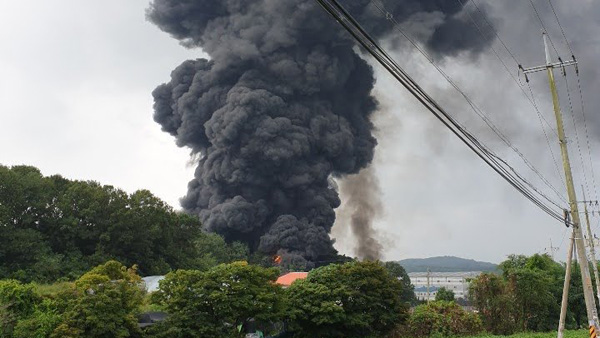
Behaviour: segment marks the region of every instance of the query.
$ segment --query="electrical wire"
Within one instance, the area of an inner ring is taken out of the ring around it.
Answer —
[[[556,132],[541,113],[534,99],[533,92],[528,82],[527,83],[530,89],[531,95],[531,99],[527,94],[522,86],[515,76],[510,71],[508,67],[502,58],[493,46],[489,46],[505,70],[534,108],[540,121],[541,127],[546,140],[547,145],[550,152],[559,178],[561,177],[557,162],[548,137],[542,121],[546,122],[551,131],[555,132],[557,137],[558,136]],[[501,38],[492,24],[487,19],[485,15],[474,1],[471,1],[484,20],[490,28],[495,36],[501,43],[518,66],[520,65],[514,54],[510,50],[506,44]],[[557,195],[562,200],[566,203],[567,202],[564,196],[544,177],[539,173],[538,175]],[[469,11],[467,13],[473,24],[481,36],[485,40],[485,35],[481,27],[477,23],[475,19]],[[528,160],[526,160],[518,150],[509,145],[513,150],[519,154],[531,169],[537,172],[537,169],[533,169]],[[465,5],[462,0],[456,0],[463,8]]]
[[[486,124],[500,139],[518,155],[529,168],[533,172],[541,179],[543,183],[553,190],[560,199],[567,203],[566,199],[561,195],[558,191],[524,155],[520,150],[513,145],[511,143],[508,139],[493,123],[473,101],[469,97],[434,61],[432,57],[409,36],[404,31],[399,28],[399,23],[394,19],[392,14],[387,11],[381,1],[371,1],[372,4],[389,20],[394,24],[394,28],[401,34],[427,59],[446,80],[450,84],[462,95],[472,109]]]
[[[570,92],[571,92],[566,74],[563,71],[563,76],[565,83],[568,99],[569,106],[574,130],[576,138],[576,143],[581,164],[584,178],[585,189],[590,196],[589,187],[585,165],[581,149],[579,138],[579,133],[577,127],[573,105]]]
[[[592,182],[594,191],[594,195],[597,200],[599,199],[596,182],[595,175],[595,167],[593,164],[592,157],[591,144],[588,131],[584,100],[583,97],[583,92],[582,88],[579,74],[577,74],[577,78],[578,88],[580,96],[582,115],[583,117],[584,127],[589,158],[591,170],[592,178]]]
[[[551,8],[554,15],[559,26],[563,37],[572,55],[574,55],[573,49],[572,49],[570,44],[567,38],[564,30],[563,27],[560,22],[559,18],[552,2],[552,0],[548,0],[548,2]]]
[[[550,141],[548,136],[543,125],[542,120],[545,120],[539,109],[537,109],[537,115],[548,146],[555,166],[556,172],[565,189],[566,191],[566,184],[564,178],[561,173],[555,156],[551,146],[550,145]],[[529,82],[527,82],[527,85],[529,90],[531,94],[531,97],[535,106],[537,107],[537,104],[535,98],[534,93],[531,86]]]
[[[530,103],[536,112],[539,120],[541,128],[545,137],[548,148],[552,157],[559,180],[564,184],[553,149],[552,149],[549,138],[544,127],[544,122],[553,133],[558,136],[557,132],[542,114],[536,102],[531,86],[528,81],[526,82],[529,88],[531,97],[526,93],[521,82],[512,74],[504,61],[492,45],[491,48],[498,59],[502,64],[505,70],[517,85],[524,96]],[[493,25],[474,0],[469,1],[471,2],[482,18],[491,30],[497,39],[511,57],[517,66],[521,64],[517,59],[514,53],[510,50]],[[485,39],[485,37],[482,30],[470,13],[469,16],[482,37]],[[462,5],[463,5],[462,0],[456,0]],[[561,194],[561,199],[565,201],[565,199]]]
[[[537,17],[544,32],[548,33],[548,32],[545,27],[544,23],[533,1],[534,0],[529,0],[530,3]],[[549,35],[547,33],[548,38],[550,41],[552,47],[557,55],[557,56],[560,60],[560,54],[559,54],[557,49]]]
[[[562,212],[557,212],[538,198],[516,177],[509,172],[482,144],[453,118],[432,98],[387,54],[346,10],[341,6],[337,0],[316,0],[326,11],[352,35],[357,42],[361,45],[399,82],[427,109],[481,159],[512,186],[544,212],[562,223],[564,221]]]
[[[581,82],[580,78],[579,69],[577,68],[576,74],[577,76],[578,88],[580,96],[581,109],[583,118],[587,147],[590,165],[592,178],[592,182],[594,191],[595,198],[598,199],[598,194],[596,185],[595,174],[595,166],[593,165],[592,156],[591,146],[587,124],[587,121],[585,111],[585,106],[583,98],[583,91],[581,86]],[[571,53],[573,60],[575,60],[574,52],[570,43],[567,37],[564,29],[561,23],[554,6],[552,0],[547,0],[553,13],[562,35]]]

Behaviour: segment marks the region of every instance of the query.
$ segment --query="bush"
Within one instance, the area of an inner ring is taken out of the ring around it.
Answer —
[[[13,336],[15,338],[50,337],[50,335],[58,325],[60,321],[60,314],[58,313],[56,301],[49,299],[44,299],[41,303],[37,305],[35,310],[31,316],[18,322],[14,329]]]
[[[134,337],[141,335],[136,318],[143,295],[140,285],[141,278],[137,275],[135,267],[128,269],[120,263],[115,261],[110,261],[91,270],[80,278],[70,292],[71,296],[67,303],[61,324],[54,330],[52,337]]]
[[[4,280],[0,282],[0,336],[10,336],[15,326],[18,321],[27,317],[33,313],[38,302],[40,302],[40,299],[35,292],[33,284],[22,284],[21,282],[14,280]]]
[[[483,332],[483,327],[482,322],[476,314],[469,313],[464,310],[454,302],[440,301],[436,301],[428,304],[417,306],[406,324],[398,329],[399,333],[397,336],[411,338],[437,336],[441,337],[462,336],[474,335]]]

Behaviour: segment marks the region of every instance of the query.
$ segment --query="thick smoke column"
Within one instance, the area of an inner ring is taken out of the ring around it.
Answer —
[[[354,41],[313,0],[154,0],[148,12],[148,19],[189,47],[201,47],[212,59],[187,60],[172,72],[170,82],[160,86],[153,92],[155,113],[154,118],[164,130],[175,137],[179,146],[192,148],[192,154],[200,154],[199,163],[182,204],[185,210],[199,215],[207,230],[223,234],[228,241],[240,240],[267,254],[285,253],[296,263],[328,260],[336,253],[329,235],[340,200],[331,178],[357,173],[371,163],[376,142],[370,117],[377,110],[377,101],[370,95],[374,84],[373,69],[356,53]],[[469,25],[458,16],[462,8],[453,2],[435,0],[385,1],[398,20],[409,20],[413,15],[423,12],[437,13],[433,32],[425,44],[438,55],[455,54],[461,50],[478,51],[488,42],[466,37],[461,27]],[[384,37],[392,28],[367,1],[348,1],[348,7],[374,35]]]
[[[380,196],[381,194],[378,181],[372,166],[361,171],[359,174],[346,177],[340,184],[340,191],[343,196],[347,196],[347,200],[342,207],[342,211],[349,220],[352,231],[357,242],[357,246],[355,252],[359,259],[378,260],[382,259],[382,253],[383,247],[376,238],[376,232],[373,227],[373,220],[382,213],[383,209]]]

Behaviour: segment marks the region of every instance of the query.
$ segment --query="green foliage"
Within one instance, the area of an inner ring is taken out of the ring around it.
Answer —
[[[18,321],[29,316],[34,312],[36,305],[40,300],[40,299],[35,293],[33,285],[29,284],[23,284],[15,280],[2,280],[0,283],[0,325],[0,337],[6,336],[10,337],[14,328]]]
[[[44,177],[37,168],[26,166],[17,166],[10,168],[0,165],[0,278],[11,278],[23,281],[52,282],[59,280],[74,280],[94,266],[111,259],[115,259],[129,266],[136,264],[141,274],[146,275],[164,274],[175,269],[199,269],[204,270],[221,263],[248,258],[248,249],[241,243],[226,244],[220,236],[203,233],[197,217],[177,212],[145,189],[129,194],[111,186],[104,186],[94,182],[71,181],[59,176]]]
[[[502,277],[484,274],[471,283],[471,294],[475,305],[479,310],[488,331],[499,334],[506,334],[519,331],[546,331],[555,329],[560,311],[560,304],[565,271],[564,267],[554,261],[547,255],[536,255],[529,257],[518,255],[512,255],[498,266],[502,269]],[[582,325],[585,321],[585,310],[580,279],[577,266],[573,270],[569,301],[569,311],[567,315],[567,327],[576,327],[575,323]]]
[[[278,269],[268,269],[257,266],[249,265],[245,262],[235,262],[230,264],[223,264],[212,268],[207,271],[189,270],[179,270],[168,274],[164,280],[160,282],[160,290],[153,295],[154,300],[165,308],[169,314],[167,321],[152,330],[154,335],[161,337],[243,337],[245,328],[252,322],[264,332],[268,332],[271,323],[281,320],[284,316],[285,306],[282,289],[273,283],[278,276]],[[241,326],[242,330],[237,329]]]
[[[36,306],[35,310],[31,316],[18,322],[14,329],[13,336],[15,338],[42,338],[49,337],[54,330],[59,324],[61,319],[56,302],[50,299],[45,299]]]
[[[217,234],[211,233],[203,232],[198,235],[194,241],[194,245],[196,250],[196,258],[192,267],[197,270],[207,270],[220,264],[247,260],[249,253],[248,247],[244,244],[239,242],[235,242],[229,245],[225,241],[222,237]]]
[[[437,336],[441,337],[462,336],[470,336],[483,332],[483,325],[479,317],[475,314],[467,312],[454,302],[440,301],[435,301],[428,304],[421,305],[416,307],[410,316],[407,323],[398,329],[399,332],[398,337],[408,337],[412,338]]]
[[[450,302],[455,300],[455,295],[453,291],[451,290],[446,289],[445,287],[441,287],[437,292],[436,294],[435,301],[446,301]]]
[[[139,285],[141,280],[136,272],[135,267],[128,269],[120,263],[115,261],[110,261],[91,270],[76,281],[67,304],[65,312],[61,316],[61,322],[53,333],[51,337],[133,337],[141,335],[136,318],[143,295]]]
[[[407,316],[407,309],[400,297],[402,293],[402,283],[391,275],[381,264],[374,262],[351,262],[340,265],[329,265],[312,271],[306,280],[297,281],[286,290],[290,305],[290,328],[296,337],[371,337],[384,335],[391,331],[395,326],[403,322]]]
[[[517,328],[514,307],[514,300],[509,291],[508,284],[503,278],[497,275],[484,273],[472,281],[470,285],[469,293],[472,303],[478,310],[485,327],[486,331],[496,334],[508,335],[515,332]]]
[[[414,287],[411,283],[410,278],[407,273],[403,266],[396,262],[385,262],[384,266],[392,276],[400,280],[402,286],[402,290],[401,299],[402,301],[411,305],[416,305],[417,301],[416,296],[414,292]]]

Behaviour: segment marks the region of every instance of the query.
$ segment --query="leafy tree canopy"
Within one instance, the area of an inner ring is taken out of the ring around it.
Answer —
[[[453,291],[451,290],[449,290],[444,287],[443,287],[439,289],[438,288],[435,299],[437,301],[454,301],[455,299],[455,295]]]
[[[381,336],[388,333],[397,325],[403,322],[407,316],[407,309],[401,298],[402,291],[402,283],[388,272],[379,262],[350,262],[339,265],[334,264],[316,269],[311,272],[306,280],[297,281],[286,290],[288,295],[290,305],[291,329],[298,337],[368,337]]]
[[[160,337],[243,337],[247,328],[251,326],[261,328],[263,332],[268,332],[272,324],[282,320],[285,313],[285,305],[282,289],[274,283],[279,274],[278,270],[274,268],[269,269],[241,262],[236,262],[229,264],[221,264],[206,271],[190,270],[179,270],[168,274],[164,280],[160,282],[160,289],[154,296],[155,301],[163,305],[170,315],[166,322],[156,328],[155,334]]]
[[[5,167],[0,165],[0,278],[12,278],[24,281],[51,282],[60,279],[75,279],[94,266],[111,259],[115,259],[129,266],[136,264],[141,275],[163,274],[176,269],[198,269],[205,270],[217,264],[245,258],[248,254],[245,246],[239,243],[226,244],[221,237],[202,232],[200,222],[196,217],[175,211],[169,206],[146,190],[140,190],[130,194],[114,187],[91,181],[72,181],[57,175],[45,178],[37,168],[26,166]]]

